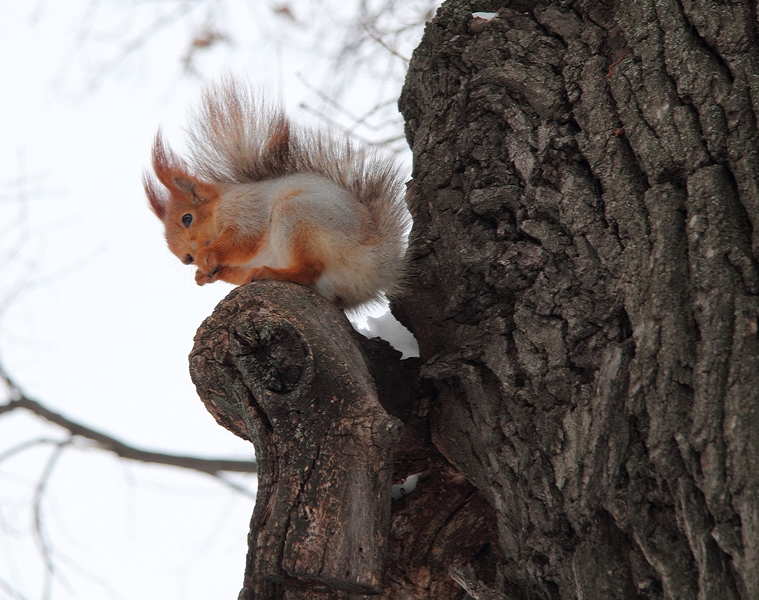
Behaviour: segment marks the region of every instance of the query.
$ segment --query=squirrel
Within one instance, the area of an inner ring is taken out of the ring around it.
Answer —
[[[403,200],[403,181],[395,162],[325,131],[292,125],[282,109],[268,105],[250,89],[232,78],[206,89],[189,131],[189,159],[180,158],[166,144],[159,128],[152,151],[153,176],[146,171],[143,181],[150,208],[163,223],[168,247],[183,263],[196,265],[195,281],[199,286],[219,280],[240,285],[254,280],[276,279],[308,286],[347,310],[379,300],[383,293],[390,298],[399,296],[406,267],[404,256],[409,219]]]

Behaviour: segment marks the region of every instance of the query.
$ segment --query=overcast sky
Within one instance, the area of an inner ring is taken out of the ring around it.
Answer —
[[[209,12],[200,9],[174,24],[158,29],[147,45],[120,61],[125,39],[151,26],[157,16],[148,2],[138,12],[125,2],[74,0],[4,3],[0,7],[0,50],[3,93],[0,104],[0,360],[28,395],[69,417],[141,448],[205,456],[252,457],[252,446],[216,425],[197,398],[186,368],[195,330],[231,287],[223,283],[196,287],[193,268],[182,265],[166,248],[160,224],[146,206],[140,179],[159,123],[172,143],[179,145],[187,112],[196,102],[202,81],[183,72],[182,61],[193,35],[209,22]],[[139,467],[92,450],[65,450],[56,464],[40,505],[46,540],[35,539],[33,501],[38,481],[55,449],[49,444],[34,447],[0,463],[0,598],[40,598],[45,584],[39,543],[49,545],[59,569],[51,597],[88,599],[117,598],[149,600],[234,598],[242,583],[247,527],[254,501],[201,476],[159,467]],[[317,84],[326,67],[319,58],[296,49],[298,37],[261,2],[220,3],[229,41],[197,57],[197,68],[205,80],[229,72],[247,77],[280,98],[299,121],[315,118],[298,105],[315,99],[302,78]],[[22,413],[0,417],[0,456],[19,442],[41,438],[64,439],[61,433]],[[364,100],[369,107],[377,98],[370,85]],[[254,477],[243,482],[255,490]]]

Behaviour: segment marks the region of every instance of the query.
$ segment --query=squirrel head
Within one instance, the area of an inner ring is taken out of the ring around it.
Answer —
[[[217,185],[202,181],[190,174],[186,164],[165,145],[159,129],[153,146],[152,161],[155,178],[146,172],[143,178],[144,188],[152,211],[164,223],[166,240],[171,251],[185,264],[192,264],[199,249],[214,242],[220,234],[214,218],[214,212],[221,192]]]

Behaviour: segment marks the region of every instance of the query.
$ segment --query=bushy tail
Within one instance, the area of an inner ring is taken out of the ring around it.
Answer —
[[[375,151],[357,146],[348,139],[327,131],[296,126],[290,123],[283,110],[265,102],[248,87],[230,78],[205,90],[201,108],[195,113],[190,131],[191,167],[200,178],[222,183],[248,183],[304,172],[317,173],[327,177],[346,190],[368,208],[376,223],[379,238],[374,243],[378,257],[378,285],[390,298],[400,296],[405,270],[405,242],[410,223],[409,215],[404,202],[404,182],[396,162]]]

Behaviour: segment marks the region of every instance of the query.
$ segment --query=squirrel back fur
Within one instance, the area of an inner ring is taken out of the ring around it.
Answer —
[[[403,181],[394,161],[329,132],[292,125],[282,110],[267,104],[247,87],[232,79],[206,89],[200,109],[194,114],[189,132],[189,158],[181,159],[165,144],[159,130],[153,149],[153,167],[157,180],[146,174],[145,187],[152,211],[164,222],[168,246],[184,263],[197,265],[196,281],[201,285],[220,279],[239,284],[258,279],[283,279],[309,286],[347,309],[380,299],[382,292],[391,298],[401,293],[405,267],[405,238],[409,222],[403,199]]]

